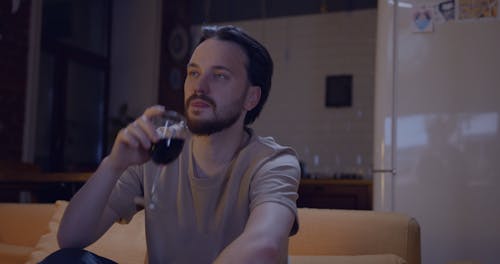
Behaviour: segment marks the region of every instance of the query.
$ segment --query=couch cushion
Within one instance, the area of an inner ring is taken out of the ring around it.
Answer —
[[[53,215],[54,209],[53,204],[30,204],[8,203],[0,203],[0,211],[2,215],[0,218],[0,243],[21,246],[33,247],[38,241],[40,236],[48,232],[48,228],[47,224]],[[18,231],[22,229],[22,233]]]
[[[146,250],[146,245],[144,225],[144,212],[142,211],[135,215],[129,224],[124,225],[116,223],[97,241],[85,249],[104,257],[109,258],[119,263],[143,263],[145,258]],[[59,249],[57,241],[57,231],[64,211],[68,203],[65,201],[56,201],[56,210],[49,224],[49,232],[41,237],[31,255],[30,260],[26,263],[37,263],[53,252]]]
[[[401,257],[409,263],[419,263],[419,228],[415,221],[407,216],[397,213],[368,211],[334,210],[299,208],[298,213],[300,228],[298,234],[290,238],[289,255],[368,255],[393,254]]]
[[[23,263],[26,261],[30,254],[30,253],[33,249],[32,247],[15,245],[0,243],[0,259],[2,263],[11,263],[9,264]]]
[[[381,255],[368,255],[346,256],[290,256],[289,261],[290,264],[347,264],[402,264],[407,263],[405,260],[395,255],[389,254],[385,254]]]

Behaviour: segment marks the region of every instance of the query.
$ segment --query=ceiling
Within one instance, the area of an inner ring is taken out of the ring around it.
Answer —
[[[193,24],[201,24],[219,22],[268,18],[299,15],[345,11],[350,11],[362,9],[372,9],[377,7],[377,0],[191,0],[191,15]]]

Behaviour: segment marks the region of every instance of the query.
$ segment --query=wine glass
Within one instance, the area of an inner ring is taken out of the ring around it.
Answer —
[[[185,119],[182,115],[174,111],[166,111],[159,115],[152,117],[151,121],[155,128],[155,130],[160,139],[151,145],[150,153],[152,161],[163,168],[158,169],[154,178],[152,186],[151,184],[150,197],[150,201],[148,205],[150,209],[155,209],[158,198],[157,189],[159,176],[164,169],[164,166],[177,159],[182,151],[186,137],[187,137],[188,131]],[[137,203],[143,206],[145,205],[144,198],[137,198]]]
[[[156,130],[157,135],[159,136],[160,140],[153,144],[150,151],[152,159],[156,164],[164,165],[174,161],[178,157],[182,150],[187,132],[186,122],[184,117],[175,111],[166,111],[160,115],[154,116],[151,120]]]

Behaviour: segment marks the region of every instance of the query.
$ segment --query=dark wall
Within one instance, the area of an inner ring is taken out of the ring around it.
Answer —
[[[0,1],[0,32],[1,36],[0,41],[0,160],[21,160],[23,134],[26,88],[27,78],[27,65],[31,1],[24,0],[17,11],[12,14],[12,1]]]

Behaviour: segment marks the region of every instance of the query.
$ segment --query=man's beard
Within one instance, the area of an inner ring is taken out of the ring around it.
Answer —
[[[210,104],[212,108],[215,117],[211,120],[196,120],[190,117],[189,113],[186,113],[187,125],[189,129],[194,135],[203,136],[209,136],[215,133],[222,131],[236,123],[243,111],[237,111],[242,104],[241,100],[239,100],[229,107],[229,116],[220,118],[217,114],[215,102],[210,98],[204,95],[191,95],[186,102],[185,108],[189,111],[189,104],[191,100],[196,99],[201,99]]]

